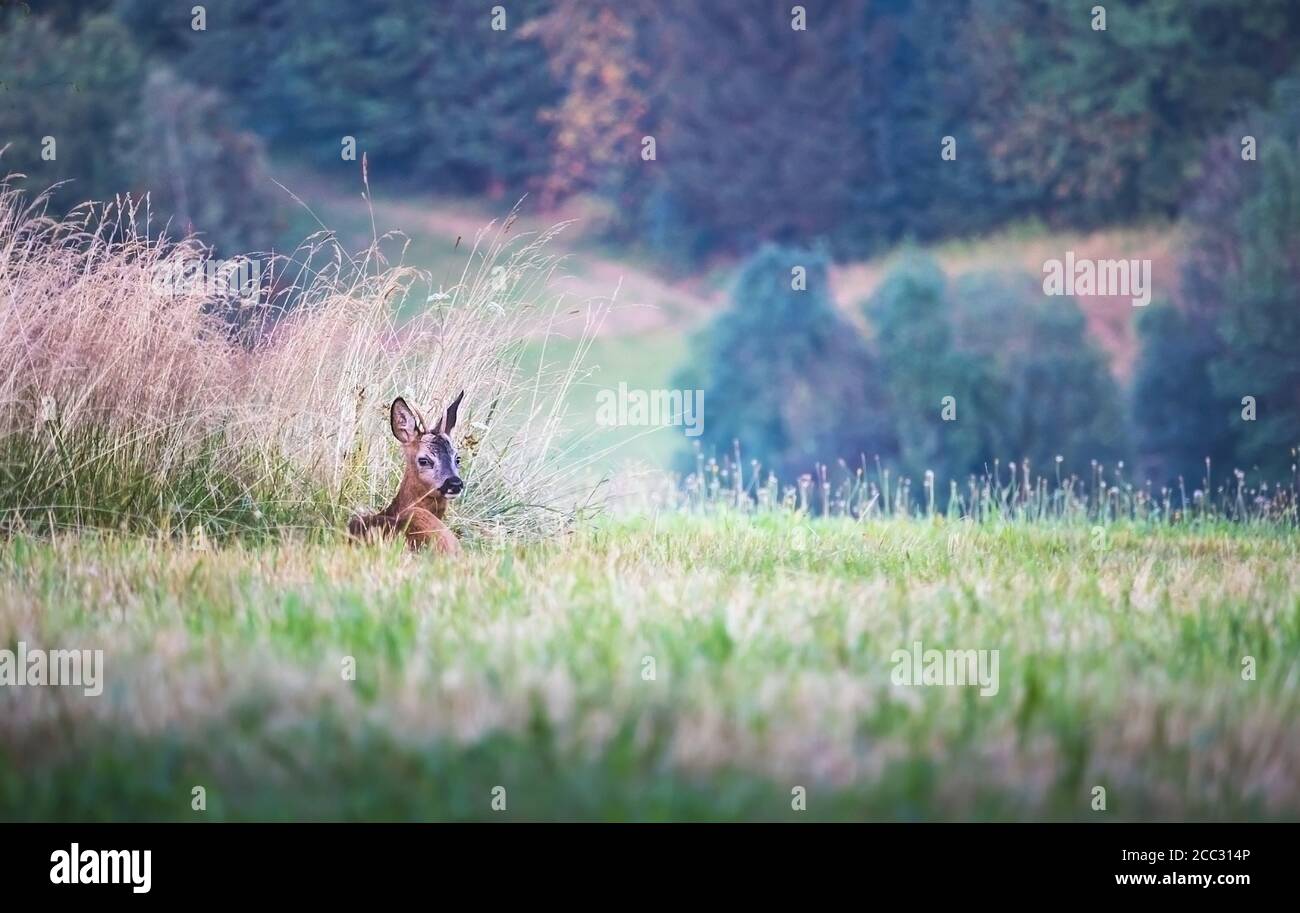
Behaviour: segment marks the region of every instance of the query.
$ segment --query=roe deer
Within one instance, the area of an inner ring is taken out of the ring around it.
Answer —
[[[461,391],[434,427],[427,431],[416,412],[400,397],[393,402],[389,412],[392,432],[401,444],[405,459],[405,471],[395,498],[382,512],[354,515],[348,523],[349,534],[357,539],[368,540],[404,535],[408,546],[414,550],[429,545],[446,555],[460,552],[458,540],[444,522],[449,502],[462,492],[464,484],[459,475],[459,456],[449,436],[456,424],[458,407],[465,394]]]

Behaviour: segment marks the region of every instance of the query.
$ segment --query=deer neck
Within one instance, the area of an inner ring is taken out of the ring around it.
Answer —
[[[415,507],[420,507],[431,512],[440,520],[445,519],[447,500],[435,489],[429,489],[412,474],[407,472],[403,477],[396,496],[386,512],[392,516],[397,517]]]

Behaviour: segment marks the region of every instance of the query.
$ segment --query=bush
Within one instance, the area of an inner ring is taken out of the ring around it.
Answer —
[[[908,258],[889,275],[865,309],[876,331],[876,345],[903,469],[916,478],[929,469],[941,478],[961,482],[966,475],[1014,462],[1050,472],[1059,454],[1065,471],[1087,472],[1092,461],[1111,462],[1123,457],[1124,442],[1118,392],[1103,354],[1087,337],[1083,316],[1072,299],[1045,299],[1036,281],[1025,275],[973,274],[950,284],[932,259]],[[943,407],[945,397],[952,395],[955,417],[945,421]]]
[[[842,459],[855,466],[862,456],[894,451],[881,408],[870,392],[880,387],[861,334],[836,311],[829,297],[827,259],[816,252],[766,245],[741,267],[732,295],[732,305],[696,343],[698,370],[682,375],[680,386],[704,389],[706,409],[701,443],[706,454],[729,456],[736,441],[748,457],[756,458],[786,480],[814,472],[818,464]],[[792,268],[806,269],[806,291],[792,290]]]
[[[914,478],[921,478],[928,469],[942,479],[962,481],[967,474],[979,473],[990,456],[998,452],[996,403],[988,397],[993,383],[991,362],[985,354],[959,351],[955,345],[952,298],[946,277],[931,258],[911,255],[889,275],[864,309],[875,330],[875,345],[885,380],[884,391],[888,398],[903,470]]]
[[[1088,333],[1084,315],[1073,298],[1044,296],[1040,280],[1027,274],[991,272],[963,276],[954,285],[958,349],[990,360],[993,381],[984,398],[997,406],[991,423],[998,429],[997,450],[991,456],[1024,461],[1048,474],[1057,456],[1062,457],[1062,471],[1088,474],[1092,463],[1112,465],[1125,457],[1128,446],[1121,395],[1105,354]]]

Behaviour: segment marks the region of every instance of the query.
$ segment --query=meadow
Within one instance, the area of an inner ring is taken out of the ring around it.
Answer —
[[[945,519],[813,520],[786,511],[746,515],[724,512],[601,519],[553,542],[473,548],[454,563],[390,549],[307,542],[213,547],[105,533],[10,539],[0,546],[0,627],[9,642],[105,649],[105,693],[91,700],[66,687],[0,690],[0,816],[5,819],[766,820],[1008,820],[1295,819],[1300,813],[1300,537],[1255,524],[1191,523],[1179,528],[1114,523],[1101,538],[1081,524],[956,522]],[[919,640],[927,647],[1000,651],[1000,688],[989,697],[972,687],[896,685],[890,654]],[[206,810],[192,808],[195,786],[205,788]]]
[[[195,238],[161,239],[128,199],[56,219],[5,183],[0,200],[0,648],[103,650],[103,693],[62,686],[0,686],[0,820],[576,820],[1293,819],[1300,816],[1300,590],[1294,483],[1264,490],[1221,472],[1191,492],[1151,491],[1111,466],[1046,482],[1011,464],[946,491],[872,467],[784,482],[701,458],[692,476],[626,483],[611,474],[623,430],[591,426],[596,354],[650,386],[663,385],[686,348],[680,335],[640,328],[611,338],[602,330],[615,302],[564,293],[552,229],[497,222],[465,243],[458,276],[406,264],[402,239],[376,235],[355,255],[323,228],[292,255],[263,264],[270,292],[252,308],[214,288],[161,286],[157,277],[211,255]],[[458,435],[468,487],[450,519],[466,550],[455,560],[344,541],[348,513],[386,502],[398,475],[386,406],[399,393],[430,411],[466,389]],[[895,653],[923,649],[998,652],[996,689],[897,681]],[[665,437],[640,453],[665,457],[675,442]]]

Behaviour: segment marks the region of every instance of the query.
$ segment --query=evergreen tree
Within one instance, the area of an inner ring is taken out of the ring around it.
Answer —
[[[1052,476],[1055,456],[1063,457],[1063,471],[1086,475],[1092,460],[1109,465],[1126,456],[1127,445],[1121,396],[1104,354],[1088,335],[1084,316],[1074,299],[1058,297],[1045,298],[1036,278],[1025,274],[978,273],[962,277],[953,285],[958,349],[991,362],[987,381],[979,386],[983,415],[998,416],[987,423],[994,450],[984,458],[999,457],[1003,462],[1029,460],[1032,471]]]
[[[254,133],[234,129],[226,99],[216,90],[199,88],[161,67],[146,80],[137,117],[119,130],[128,173],[138,192],[149,192],[152,211],[171,220],[171,237],[197,232],[222,255],[266,251],[274,246],[278,225],[276,214],[282,200],[267,174],[261,140]]]
[[[854,467],[862,456],[891,455],[894,448],[879,396],[881,383],[858,331],[837,312],[828,295],[827,259],[811,251],[766,245],[751,257],[740,270],[732,295],[732,308],[720,315],[697,343],[697,367],[678,379],[680,387],[704,389],[705,417],[701,443],[705,451],[720,457],[731,453],[733,441],[739,441],[744,453],[761,461],[787,483],[841,458]],[[793,268],[806,270],[806,291],[792,289]]]
[[[1272,108],[1222,137],[1205,154],[1203,191],[1190,210],[1191,239],[1185,265],[1185,292],[1193,312],[1217,331],[1219,345],[1211,360],[1210,375],[1216,395],[1227,407],[1237,469],[1257,469],[1274,481],[1288,476],[1300,441],[1300,314],[1294,291],[1300,286],[1300,78],[1280,82]],[[1242,136],[1256,138],[1258,160],[1243,160]],[[1246,402],[1244,397],[1253,397],[1253,420]]]
[[[173,237],[193,229],[227,254],[271,247],[274,240],[276,209],[260,141],[251,132],[236,129],[227,99],[160,71],[150,76],[146,58],[123,22],[108,14],[75,16],[63,5],[51,16],[8,16],[0,33],[0,59],[5,60],[4,91],[0,95],[0,132],[11,145],[0,162],[6,173],[26,173],[30,190],[37,193],[58,183],[50,203],[58,215],[87,200],[107,201],[119,194],[150,195],[150,219],[155,226],[171,221]],[[50,136],[52,157],[43,155]]]
[[[1223,348],[1211,322],[1196,319],[1173,304],[1156,302],[1140,314],[1137,324],[1140,349],[1133,382],[1130,410],[1141,475],[1157,486],[1175,486],[1180,476],[1193,487],[1204,477],[1206,457],[1220,467],[1232,459],[1232,443],[1229,424],[1233,404],[1216,394],[1211,383],[1210,366]]]
[[[111,199],[114,194],[128,190],[123,151],[115,142],[119,125],[137,111],[143,74],[143,62],[127,31],[116,19],[101,15],[67,23],[68,31],[57,30],[52,21],[37,15],[22,16],[11,10],[0,33],[0,61],[4,62],[0,100],[0,145],[9,145],[0,161],[5,172],[25,174],[34,193],[66,181],[52,195],[52,207],[60,213],[87,199]]]
[[[982,353],[960,351],[955,344],[951,295],[946,278],[932,258],[912,256],[886,278],[865,309],[875,331],[874,343],[882,370],[903,469],[915,479],[930,469],[941,482],[951,479],[961,482],[968,473],[977,472],[997,449],[996,429],[1001,418],[986,394],[993,381],[991,360]]]
[[[974,0],[962,41],[978,94],[971,111],[971,125],[990,150],[996,176],[1039,193],[1035,209],[1054,221],[1077,225],[1106,224],[1154,213],[1173,214],[1196,179],[1196,161],[1201,143],[1251,106],[1266,100],[1271,84],[1294,64],[1294,46],[1300,35],[1300,6],[1289,0],[1139,0],[1106,8],[1106,30],[1094,29],[1095,14],[1090,4],[1046,3],[1041,0]]]
[[[434,4],[372,0],[235,0],[236,10],[211,18],[202,38],[187,38],[177,65],[187,71],[201,72],[244,101],[243,112],[273,146],[292,150],[323,169],[356,168],[340,156],[342,137],[353,136],[378,179],[431,191],[522,194],[547,168],[548,127],[539,122],[539,111],[560,99],[543,47],[526,27],[548,9],[544,0],[526,0],[508,5],[505,30],[493,30],[491,6],[465,0]]]
[[[1001,223],[1024,205],[1026,195],[1011,183],[996,181],[983,138],[975,129],[970,114],[978,92],[970,61],[963,51],[963,34],[969,13],[969,0],[878,0],[869,6],[861,30],[865,41],[859,52],[863,89],[855,95],[860,107],[852,127],[862,136],[855,161],[854,210],[837,236],[837,248],[858,256],[901,238],[923,241],[941,237],[970,234]]]
[[[743,11],[685,0],[653,3],[641,49],[650,76],[647,132],[657,139],[657,161],[642,162],[639,148],[628,149],[625,181],[642,205],[628,213],[634,225],[667,218],[690,236],[684,247],[702,252],[749,249],[765,241],[802,245],[830,236],[846,217],[861,143],[850,128],[861,83],[855,51],[863,1],[807,6],[806,30],[793,29],[790,5],[767,3],[746,6]]]

